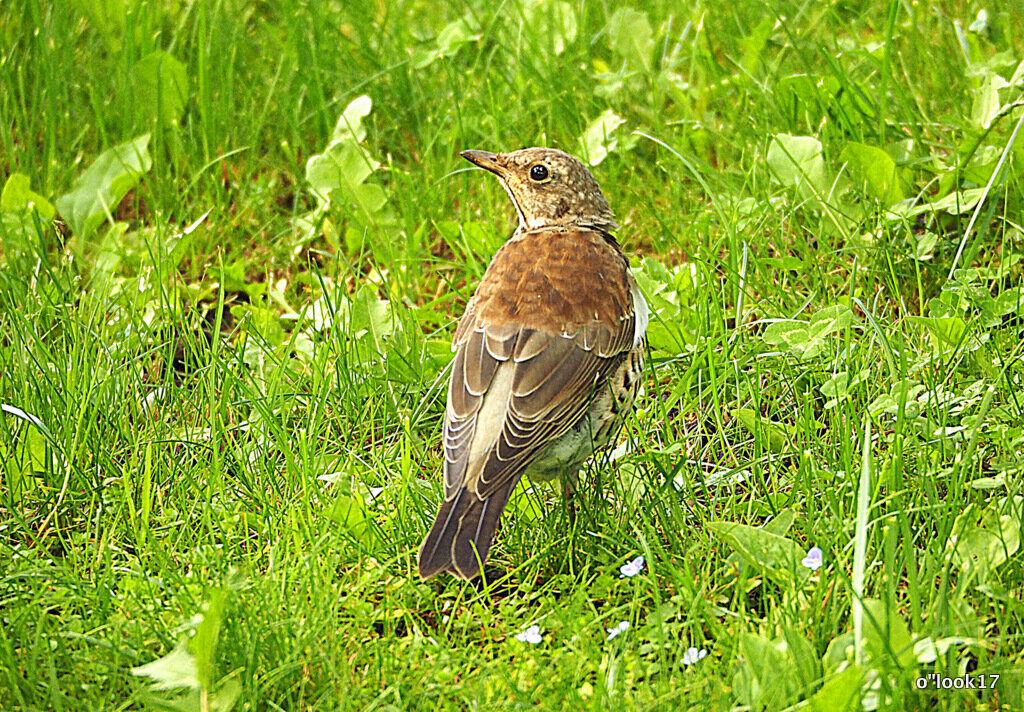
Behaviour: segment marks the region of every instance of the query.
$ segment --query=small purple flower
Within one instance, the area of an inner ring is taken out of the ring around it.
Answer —
[[[814,545],[807,553],[806,557],[801,562],[802,565],[807,568],[815,571],[823,565],[823,551],[818,547]]]
[[[698,649],[695,647],[691,647],[683,654],[681,661],[684,666],[688,666],[694,664],[705,657],[708,654],[706,649]]]
[[[630,625],[629,621],[622,621],[615,626],[607,629],[608,635],[608,641],[612,640],[629,629]]]
[[[641,555],[630,561],[620,567],[620,578],[631,577],[635,577],[643,570],[645,563],[644,557]]]
[[[542,642],[542,638],[539,627],[538,625],[532,625],[523,632],[515,636],[516,640],[527,643],[531,645],[536,645]]]

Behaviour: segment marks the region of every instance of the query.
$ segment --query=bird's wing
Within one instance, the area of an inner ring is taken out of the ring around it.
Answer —
[[[467,489],[482,499],[512,484],[544,447],[570,430],[587,411],[593,393],[637,343],[637,316],[634,309],[635,281],[620,269],[622,283],[615,316],[609,316],[609,310],[588,305],[590,320],[559,332],[523,325],[529,318],[497,325],[490,323],[487,311],[471,303],[456,333],[454,346],[456,350],[449,388],[444,434],[446,500]],[[615,285],[603,285],[614,292]]]

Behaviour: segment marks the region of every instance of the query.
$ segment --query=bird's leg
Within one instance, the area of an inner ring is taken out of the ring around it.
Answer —
[[[575,492],[575,488],[573,484],[574,477],[570,475],[563,478],[563,493],[569,517],[570,528],[574,528],[576,521],[576,505],[574,496]]]

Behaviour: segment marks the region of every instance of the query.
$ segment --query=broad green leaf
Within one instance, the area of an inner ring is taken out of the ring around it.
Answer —
[[[696,341],[696,337],[693,331],[680,325],[679,320],[659,314],[650,321],[646,334],[648,343],[652,351],[656,351],[671,355],[679,355],[691,352]]]
[[[21,436],[8,451],[0,444],[0,472],[5,483],[6,495],[15,504],[20,503],[27,494],[37,489],[43,475],[52,469],[53,457],[51,459],[46,438],[37,427],[26,427],[22,432]]]
[[[310,326],[316,331],[324,331],[331,328],[340,311],[344,308],[338,304],[346,304],[345,299],[337,289],[330,289],[322,296],[303,307],[300,314],[300,319],[309,321]]]
[[[957,316],[968,307],[966,304],[957,304],[957,300],[956,295],[950,292],[946,292],[937,297],[930,299],[927,304],[927,312],[929,317],[938,318]]]
[[[378,212],[383,208],[387,201],[387,195],[381,186],[374,184],[364,184],[355,187],[351,194],[352,203],[366,214],[370,215]]]
[[[812,340],[820,339],[846,328],[852,324],[853,316],[851,309],[844,305],[838,304],[823,308],[812,316],[808,328],[808,335]]]
[[[559,55],[563,53],[566,46],[575,40],[578,32],[578,25],[576,15],[571,5],[563,0],[535,0],[524,4],[523,9],[526,20],[526,26],[531,28],[532,33],[543,41],[551,43],[551,48],[555,55]]]
[[[645,70],[650,70],[655,41],[652,27],[646,13],[629,7],[621,7],[615,11],[609,19],[606,29],[612,49],[627,61]]]
[[[823,384],[820,389],[823,395],[829,398],[838,399],[844,399],[848,393],[849,383],[849,372],[843,371],[834,374],[830,379]]]
[[[999,98],[999,90],[1008,86],[1007,82],[1000,76],[994,72],[987,72],[979,87],[975,90],[970,119],[972,124],[977,128],[987,130],[1001,111],[1002,107]]]
[[[92,285],[99,286],[108,285],[110,281],[121,262],[126,251],[123,245],[124,237],[129,226],[124,223],[115,223],[102,236],[91,255],[91,264],[90,277]],[[114,293],[112,284],[109,288],[109,293]]]
[[[328,512],[328,518],[354,540],[369,544],[373,541],[374,531],[370,508],[374,500],[374,490],[364,482],[369,474],[365,467],[357,463],[351,463],[342,471],[319,475],[318,479],[327,483],[335,499]]]
[[[170,653],[152,662],[132,668],[131,672],[137,676],[150,678],[154,681],[153,688],[160,690],[168,690],[181,688],[200,689],[195,657],[188,650],[186,641],[182,639]]]
[[[708,528],[714,536],[735,549],[748,564],[783,582],[791,581],[794,577],[805,578],[809,572],[798,564],[804,556],[804,551],[796,542],[763,529],[735,523],[715,521],[708,524]]]
[[[834,324],[832,321],[815,321],[813,318],[811,322],[808,326],[807,331],[808,341],[812,343],[819,342],[827,336],[832,333]]]
[[[761,710],[779,710],[798,701],[802,692],[801,671],[789,650],[789,645],[784,637],[771,641],[749,633],[742,633],[739,642],[741,660],[733,679],[736,694],[741,703],[750,709]]]
[[[838,99],[842,86],[836,77],[800,74],[783,77],[779,80],[775,91],[781,104],[789,111],[807,112],[812,111],[816,114],[820,111],[822,106],[834,106]]]
[[[463,221],[436,221],[434,226],[447,243],[454,248],[458,246],[471,255],[488,257],[494,254],[504,242],[504,235],[477,221],[465,220]]]
[[[151,694],[143,696],[143,700],[147,703],[147,708],[159,710],[169,710],[173,712],[229,712],[233,709],[242,690],[242,686],[238,679],[229,678],[213,692],[207,690],[193,689],[188,691],[184,694],[161,698]]]
[[[359,144],[365,137],[366,131],[362,124],[362,120],[372,111],[372,99],[366,95],[362,95],[349,103],[339,117],[333,130],[331,138],[332,142],[350,139]]]
[[[978,11],[975,19],[968,27],[968,31],[983,34],[989,29],[989,23],[988,12],[984,7]]]
[[[968,350],[974,351],[982,345],[976,338],[969,334],[967,322],[958,315],[931,317],[912,316],[907,318],[909,322],[925,328],[932,337],[934,347],[936,351],[944,351],[951,348],[959,348],[965,344]]]
[[[765,330],[762,337],[766,343],[785,348],[802,360],[810,360],[820,353],[823,343],[821,339],[812,339],[809,334],[809,325],[804,322],[779,321],[771,323]]]
[[[926,391],[925,386],[907,379],[903,379],[894,383],[890,389],[889,393],[878,396],[868,407],[868,411],[873,417],[885,412],[893,416],[898,414],[902,403],[905,416],[909,418],[916,418],[924,408],[916,399]]]
[[[867,98],[874,94],[873,85],[851,82],[849,75],[842,83],[833,75],[796,74],[780,78],[775,91],[780,106],[789,114],[805,116],[813,123],[824,120],[830,123],[837,121],[840,125],[848,123],[856,124],[875,119],[875,108]]]
[[[356,294],[349,307],[349,318],[348,329],[350,334],[357,339],[369,335],[378,353],[382,355],[386,354],[388,347],[385,341],[394,335],[398,329],[398,320],[389,301],[378,297],[374,288],[369,285],[363,285]]]
[[[481,36],[475,24],[467,17],[463,17],[448,24],[437,36],[437,45],[442,55],[451,55],[460,47],[465,44],[479,40]]]
[[[227,592],[223,589],[217,588],[209,591],[202,615],[202,619],[196,629],[196,633],[192,643],[192,648],[195,652],[195,665],[200,688],[208,690],[213,689],[215,678],[216,648],[224,617]]]
[[[896,610],[888,610],[883,602],[873,599],[864,599],[863,604],[864,615],[863,632],[865,645],[866,663],[864,670],[865,677],[875,674],[879,671],[899,669],[912,675],[916,661],[916,645],[906,623]],[[855,663],[854,634],[850,632],[837,636],[828,646],[823,661],[826,675],[836,675]]]
[[[917,235],[914,256],[916,260],[923,261],[931,260],[934,255],[934,250],[938,242],[938,237],[934,232],[926,231]]]
[[[338,494],[328,513],[329,519],[357,540],[365,540],[368,533],[368,527],[366,507],[359,499],[351,495],[342,493]]]
[[[468,18],[463,17],[453,21],[446,25],[438,34],[433,43],[415,48],[412,52],[412,64],[415,69],[424,69],[440,58],[454,55],[463,45],[480,40],[481,35],[477,26]]]
[[[0,194],[0,212],[19,213],[36,210],[42,219],[49,220],[53,218],[55,213],[55,208],[46,198],[31,190],[29,177],[19,173],[12,173],[5,184],[3,190]]]
[[[990,630],[984,617],[980,616],[971,604],[963,598],[953,598],[948,601],[948,607],[949,625],[947,630],[951,635],[964,636],[977,639],[987,638]],[[977,588],[981,590],[985,588],[984,583]],[[1020,506],[1019,498],[1015,498],[1018,507]],[[1012,579],[1006,580],[1013,586]]]
[[[914,653],[916,661],[923,664],[930,664],[946,654],[952,647],[965,645],[985,648],[989,644],[984,639],[962,636],[951,636],[938,639],[924,638],[914,641]]]
[[[325,483],[334,492],[346,494],[368,506],[372,504],[376,496],[373,488],[365,483],[366,479],[376,476],[373,469],[356,460],[346,464],[343,470],[318,475],[317,479]]]
[[[435,62],[441,57],[441,53],[434,43],[425,43],[425,44],[415,47],[410,50],[410,60],[413,68],[417,70],[425,69]]]
[[[904,198],[896,168],[896,163],[885,151],[877,147],[851,141],[841,152],[839,160],[845,164],[855,184],[863,186],[867,193],[886,206],[890,205]]]
[[[14,173],[8,179],[0,196],[0,265],[4,265],[20,255],[33,252],[33,246],[45,244],[45,237],[38,234],[39,223],[45,224],[54,217],[55,207],[45,198],[30,189],[30,179],[22,174]]]
[[[741,662],[737,665],[733,680],[733,685],[738,701],[748,709],[758,710],[779,708],[784,705],[787,695],[773,688],[773,680],[780,680],[782,685],[786,684],[789,671],[784,656],[768,641],[745,632],[740,639]]]
[[[777,23],[774,15],[768,15],[755,27],[751,33],[740,41],[743,52],[740,64],[748,74],[754,74],[760,61],[763,50]]]
[[[185,694],[157,697],[150,695],[147,699],[159,708],[179,710],[183,712],[230,712],[241,693],[241,685],[237,679],[228,679],[214,689],[213,683],[200,683],[197,667],[196,657],[189,652],[187,643],[183,638],[171,653],[150,663],[132,668],[131,673],[141,677],[147,677],[153,680],[152,689],[169,691],[185,688]],[[201,621],[196,639],[203,637]],[[211,652],[210,665],[215,661]]]
[[[854,648],[854,636],[851,631],[837,636],[828,644],[823,660],[825,675],[835,674],[854,662],[855,653]]]
[[[319,227],[331,246],[355,253],[368,246],[376,251],[380,241],[368,239],[372,236],[384,237],[385,228],[394,228],[395,218],[393,212],[385,209],[388,197],[381,186],[364,182],[380,165],[355,139],[366,135],[361,121],[371,111],[372,103],[368,97],[362,96],[350,103],[337,122],[334,132],[335,137],[322,153],[311,156],[306,165],[306,177],[317,199],[317,207],[310,213],[293,219],[293,223],[301,232],[303,241],[311,239]],[[328,212],[332,205],[341,207],[346,222],[342,231]],[[390,252],[382,249],[386,259]],[[339,231],[344,236],[339,241]]]
[[[857,665],[850,665],[840,672],[827,679],[822,686],[810,699],[810,709],[814,712],[859,712],[862,708],[861,703],[865,677],[864,673]]]
[[[789,348],[803,344],[807,339],[807,322],[783,320],[770,323],[763,331],[762,337],[765,342],[772,345]]]
[[[794,136],[787,134],[777,134],[773,138],[768,150],[767,159],[768,166],[777,180],[784,185],[808,190],[806,197],[824,195],[828,188],[828,183],[820,141],[810,136]]]
[[[869,369],[863,369],[851,376],[848,372],[844,371],[836,373],[820,387],[821,392],[828,400],[825,405],[826,410],[832,408],[850,397],[850,391],[869,377],[870,373]]]
[[[946,545],[946,553],[951,562],[965,572],[976,571],[983,581],[989,572],[1003,564],[1020,549],[1021,525],[1019,514],[1019,497],[1015,497],[1013,506],[1005,507],[1006,499],[1000,500],[999,504],[992,504],[979,511],[978,505],[970,504],[954,521],[953,531]]]
[[[821,353],[825,346],[827,337],[836,332],[846,328],[852,323],[853,317],[852,311],[846,305],[834,305],[825,308],[813,315],[809,322],[791,321],[779,321],[769,324],[763,333],[762,337],[766,343],[786,348],[802,360],[809,360]]]
[[[750,431],[759,444],[774,453],[780,453],[785,451],[789,437],[788,429],[782,425],[761,417],[754,411],[748,409],[734,409],[733,416]]]
[[[945,211],[952,215],[959,215],[972,211],[984,195],[984,188],[976,188],[952,193],[923,206],[919,206],[913,213]]]
[[[591,166],[595,166],[602,162],[607,155],[616,148],[618,141],[616,134],[618,128],[626,121],[610,109],[607,109],[591,122],[579,140],[583,148],[583,153]]]
[[[647,333],[648,343],[652,349],[674,355],[684,353],[696,343],[700,317],[692,306],[700,294],[700,286],[705,283],[705,276],[699,267],[693,263],[680,265],[670,270],[656,260],[645,258],[640,269],[632,269],[639,287],[647,302],[652,314]]]
[[[822,667],[820,657],[802,627],[784,627],[780,635],[772,641],[789,657],[793,664],[799,686],[798,694],[802,697],[804,693],[812,689],[820,679],[822,674]]]
[[[764,258],[762,262],[766,267],[770,267],[780,271],[800,271],[806,269],[807,263],[805,260],[798,257],[785,255]]]
[[[895,664],[902,668],[911,668],[916,662],[914,644],[906,623],[896,609],[891,609],[882,601],[867,598],[863,601],[864,613],[864,636],[867,652],[874,665]]]
[[[31,252],[31,246],[34,241],[34,233],[29,216],[22,214],[0,212],[0,267],[4,267],[19,255]]]
[[[508,510],[513,513],[517,521],[522,521],[530,523],[539,522],[544,513],[540,503],[542,499],[536,495],[547,485],[556,486],[552,483],[535,483],[527,477],[523,477],[514,488],[508,506]]]
[[[340,188],[351,190],[364,182],[379,165],[376,161],[369,157],[359,145],[348,139],[336,142],[332,142],[324,153],[311,155],[306,167],[306,178],[315,192],[327,199],[333,191]]]
[[[419,378],[420,382],[427,382],[433,379],[452,359],[451,341],[445,339],[426,339],[423,343],[423,350],[421,359]]]
[[[131,72],[133,96],[137,113],[148,122],[154,121],[161,126],[173,125],[179,122],[183,115],[189,95],[189,83],[185,66],[168,52],[159,50],[146,55],[134,65]]]
[[[71,227],[73,232],[80,237],[86,237],[102,223],[108,213],[114,210],[127,193],[137,185],[142,175],[150,170],[152,162],[148,149],[150,134],[146,133],[128,142],[114,147],[102,153],[75,181],[70,192],[59,197],[56,204],[61,215]]]
[[[1013,287],[1002,292],[994,298],[992,308],[995,314],[1000,317],[1010,314],[1017,313],[1021,313],[1024,306],[1024,291],[1019,287]]]
[[[791,509],[780,510],[777,515],[763,525],[763,530],[772,534],[784,537],[796,519],[796,513]]]

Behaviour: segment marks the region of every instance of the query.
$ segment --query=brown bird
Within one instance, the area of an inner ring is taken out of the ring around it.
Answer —
[[[611,232],[619,226],[595,179],[579,160],[561,151],[547,148],[529,148],[508,153],[465,151],[460,155],[497,176],[517,209],[519,224],[511,238],[497,251],[456,330],[453,341],[454,361],[449,387],[443,437],[445,500],[419,551],[418,569],[424,579],[445,570],[465,580],[477,576],[487,556],[497,524],[517,481],[525,474],[535,481],[563,476],[568,495],[581,465],[596,450],[604,447],[631,408],[640,383],[649,310],[629,269],[628,261]]]

